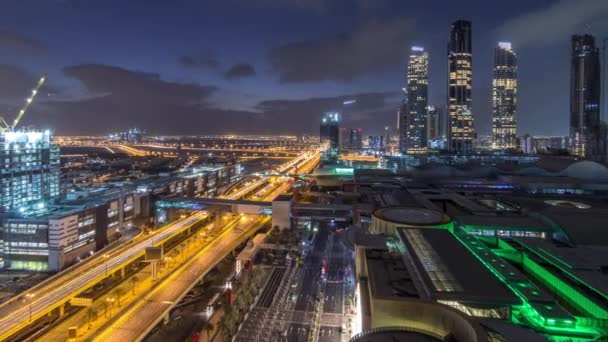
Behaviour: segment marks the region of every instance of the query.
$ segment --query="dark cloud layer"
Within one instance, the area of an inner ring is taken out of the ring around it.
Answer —
[[[521,46],[533,44],[542,45],[563,41],[565,37],[577,32],[588,31],[594,32],[598,29],[607,29],[607,23],[605,19],[608,14],[608,1],[604,0],[559,0],[546,7],[536,11],[526,13],[511,19],[504,23],[498,30],[500,37],[508,37]]]
[[[224,74],[224,78],[231,80],[243,78],[252,77],[256,75],[256,71],[253,65],[246,63],[238,63],[229,68]]]
[[[369,72],[383,70],[389,67],[399,66],[404,60],[403,56],[414,31],[414,20],[403,18],[370,22],[354,32],[316,41],[306,41],[291,43],[271,50],[269,56],[271,63],[279,73],[281,82],[305,82],[326,80],[345,81],[351,81],[356,77]]]
[[[19,101],[20,97],[24,99],[30,95],[30,91],[34,87],[38,80],[36,76],[21,67],[13,65],[0,64],[0,98],[4,101],[14,102],[15,100]]]
[[[178,58],[178,63],[184,67],[189,68],[199,68],[220,69],[221,64],[215,53],[211,51],[200,51],[190,54],[183,55]]]
[[[332,97],[297,100],[277,100],[263,101],[250,110],[235,110],[218,107],[212,104],[211,98],[219,90],[214,86],[173,82],[160,78],[158,74],[136,71],[107,65],[83,64],[63,68],[65,75],[82,83],[84,94],[70,97],[64,95],[35,102],[24,121],[25,125],[35,123],[35,127],[49,127],[59,134],[100,134],[135,126],[142,127],[153,133],[177,134],[240,133],[264,134],[269,133],[317,133],[319,120],[324,111],[345,109],[345,125],[352,127],[379,127],[394,115],[398,98],[395,93],[365,93]],[[0,77],[4,72],[24,88],[30,89],[35,77],[20,68],[0,67]],[[357,99],[356,104],[343,108],[343,101]],[[16,91],[12,95],[18,98],[22,95]]]
[[[46,52],[48,47],[45,43],[36,39],[15,31],[7,30],[0,30],[0,48],[7,49],[25,50],[29,50],[35,52]]]
[[[395,92],[378,92],[376,93],[362,93],[332,97],[313,98],[298,100],[274,100],[264,101],[258,104],[256,109],[263,113],[263,119],[270,123],[276,121],[275,125],[280,125],[282,129],[295,129],[299,127],[301,132],[317,133],[322,115],[327,111],[339,111],[343,113],[343,126],[348,127],[365,127],[370,132],[380,132],[382,126],[394,119],[401,95]],[[355,104],[343,105],[344,101],[356,100]]]

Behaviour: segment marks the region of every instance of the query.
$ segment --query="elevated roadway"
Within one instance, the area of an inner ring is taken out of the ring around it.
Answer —
[[[183,265],[175,272],[123,313],[111,324],[105,329],[97,334],[93,341],[141,341],[201,279],[220,261],[235,248],[256,233],[258,229],[270,222],[270,218],[266,217],[257,220],[253,223],[241,229],[231,229],[227,230]]]

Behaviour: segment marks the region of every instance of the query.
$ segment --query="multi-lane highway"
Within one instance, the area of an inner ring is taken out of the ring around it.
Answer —
[[[200,279],[232,250],[242,243],[261,227],[269,222],[269,217],[263,217],[255,220],[250,224],[235,228],[226,230],[208,245],[151,291],[128,310],[120,315],[120,317],[104,330],[96,335],[93,341],[136,341],[142,339],[170,310]]]
[[[71,299],[92,286],[113,272],[127,265],[143,255],[147,247],[159,245],[187,229],[207,217],[207,213],[201,212],[179,221],[169,224],[151,235],[117,249],[108,254],[96,256],[94,260],[61,273],[49,280],[23,293],[14,299],[0,305],[0,340],[4,340],[27,326],[32,322],[55,309],[60,308]],[[318,161],[319,151],[304,153],[273,171],[286,172],[298,165],[304,165],[307,170]],[[248,186],[226,197],[230,199],[237,199],[268,181],[270,177],[262,177]]]
[[[45,286],[29,291],[12,301],[0,306],[0,341],[5,339],[41,316],[62,305],[115,270],[138,258],[145,252],[145,248],[156,245],[160,242],[198,222],[209,214],[203,213],[197,213],[187,218],[171,224],[151,238],[134,244],[128,248],[112,254],[86,267],[68,273]],[[26,300],[25,304],[18,299]]]

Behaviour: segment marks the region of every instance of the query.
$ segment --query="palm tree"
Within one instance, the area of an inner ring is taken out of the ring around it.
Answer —
[[[120,301],[120,297],[123,293],[124,291],[119,287],[113,291],[113,297],[115,297],[117,301],[117,303],[119,307],[121,306]]]
[[[91,322],[97,318],[97,311],[94,307],[90,306],[87,311],[88,315],[88,324],[89,330],[91,326]]]
[[[209,333],[213,331],[215,327],[214,326],[211,322],[206,322],[205,326],[202,328],[205,330],[207,337],[207,341],[210,341],[210,338]]]
[[[131,285],[132,295],[135,296],[135,287],[137,283],[139,280],[139,279],[136,275],[132,277],[130,281],[131,281]]]

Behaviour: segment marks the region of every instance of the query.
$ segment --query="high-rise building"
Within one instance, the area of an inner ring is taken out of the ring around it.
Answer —
[[[405,109],[404,127],[401,128],[405,130],[405,143],[403,147],[402,153],[422,153],[426,151],[427,145],[427,117],[428,91],[428,68],[429,64],[428,53],[421,47],[415,46],[411,48],[407,70],[407,105]]]
[[[45,207],[45,202],[59,195],[60,189],[60,159],[59,146],[51,142],[51,136],[49,131],[6,131],[0,133],[0,212],[24,211],[32,206],[41,208]]]
[[[436,140],[440,139],[440,116],[439,118],[440,113],[439,108],[435,106],[430,105],[426,107],[427,123],[427,140]]]
[[[371,149],[375,150],[379,150],[384,149],[384,136],[380,135],[375,135],[377,136],[368,136],[368,147]]]
[[[450,38],[448,46],[448,114],[449,118],[448,125],[448,147],[451,152],[456,153],[470,153],[473,149],[473,140],[476,136],[474,126],[474,119],[471,111],[472,105],[472,39],[471,22],[464,20],[458,20],[452,24]]]
[[[407,105],[407,94],[403,99],[401,104],[398,110],[397,131],[399,140],[398,141],[399,146],[398,147],[400,153],[405,154],[407,142],[407,114],[408,110]]]
[[[516,149],[518,146],[516,117],[517,113],[517,57],[509,42],[499,42],[494,53],[494,64],[492,90],[493,108],[492,145],[492,149]]]
[[[599,51],[595,44],[595,38],[591,35],[572,35],[571,85],[570,90],[570,127],[571,153],[579,157],[603,162],[606,158],[605,128],[600,117],[600,103],[601,89]]]
[[[349,143],[349,148],[352,149],[359,150],[357,149],[362,149],[363,145],[363,132],[362,128],[354,128],[350,130]]]
[[[326,112],[321,120],[320,131],[320,138],[321,142],[329,142],[332,154],[336,154],[340,148],[340,122],[341,120],[340,113],[336,112]]]
[[[530,154],[535,153],[534,139],[531,135],[527,134],[519,138],[520,142],[520,147],[521,151],[525,154]]]

